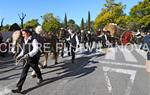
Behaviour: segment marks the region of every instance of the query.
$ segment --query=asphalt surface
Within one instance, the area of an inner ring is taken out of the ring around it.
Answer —
[[[131,47],[129,48],[117,47],[115,48],[92,50],[91,51],[79,49],[77,51],[75,64],[71,63],[71,57],[70,57],[65,54],[64,58],[59,57],[58,62],[59,60],[59,64],[55,65],[53,60],[49,57],[48,68],[42,69],[42,75],[44,79],[43,83],[39,85],[36,84],[37,80],[36,78],[31,78],[31,73],[32,69],[29,70],[28,76],[25,82],[23,87],[22,94],[28,95],[150,95],[149,86],[150,82],[149,77],[150,73],[149,75],[145,70],[145,69],[146,52],[134,47],[133,51],[132,49],[131,51]],[[0,61],[1,61],[0,66],[0,95],[21,95],[21,94],[11,93],[11,89],[15,88],[15,86],[20,76],[21,71],[22,69],[22,65],[20,64],[16,66],[13,60],[9,60],[12,59],[8,57],[6,58],[1,58]],[[40,62],[43,62],[43,58],[41,58]],[[10,62],[5,62],[8,61]]]

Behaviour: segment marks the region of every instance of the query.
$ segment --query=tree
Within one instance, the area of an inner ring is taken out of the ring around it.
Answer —
[[[90,11],[88,13],[88,31],[92,30],[91,29],[91,22]]]
[[[5,31],[3,32],[9,31],[10,27],[9,23],[8,25],[7,23],[6,25],[4,25],[1,31]]]
[[[81,24],[81,30],[84,30],[84,19],[82,17]]]
[[[0,28],[0,32],[2,30],[3,26],[4,18],[2,18]]]
[[[125,23],[129,21],[125,21],[128,20],[124,12],[123,11],[125,7],[126,6],[121,3],[115,3],[115,1],[113,0],[106,0],[106,4],[104,4],[104,8],[102,8],[102,10],[98,15],[95,20],[94,24],[94,28],[97,29],[101,28],[99,27],[104,27],[106,25],[110,23],[115,23],[120,26],[126,26],[123,24],[127,24]]]
[[[57,17],[56,17],[51,13],[46,13],[46,14],[42,16],[43,22],[42,27],[43,25],[43,29],[47,32],[55,31],[59,29],[60,27],[60,23]]]
[[[67,28],[68,27],[67,22],[67,16],[65,12],[64,24],[65,24],[65,28]]]
[[[144,1],[140,2],[131,9],[130,14],[132,21],[133,22],[135,22],[139,24],[141,29],[142,29],[143,26],[144,30],[148,31],[150,28],[150,1],[148,0],[142,0]]]
[[[69,29],[70,28],[74,28],[75,24],[75,21],[73,19],[69,19],[68,24]]]
[[[69,19],[68,24],[68,28],[72,29],[77,32],[78,30],[79,32],[80,28],[75,22],[73,19]]]
[[[133,21],[129,22],[127,26],[128,28],[128,30],[137,31],[139,28],[140,30],[140,24],[136,22],[131,22]]]
[[[38,20],[39,19],[33,19],[28,21],[24,24],[25,28],[30,28],[28,27],[33,28],[34,28],[38,26],[39,25]]]
[[[11,25],[9,31],[13,31],[20,30],[21,29],[19,25],[16,23],[15,23]]]
[[[24,24],[24,20],[26,16],[27,15],[22,12],[21,17],[20,14],[18,14],[19,18],[21,21],[21,26],[22,30],[24,28],[23,24],[24,26],[23,22]]]

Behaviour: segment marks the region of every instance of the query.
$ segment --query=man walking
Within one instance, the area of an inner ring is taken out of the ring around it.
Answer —
[[[39,49],[38,47],[38,43],[36,39],[32,37],[32,31],[28,30],[22,30],[22,35],[24,39],[22,42],[22,46],[23,46],[22,50],[18,56],[17,55],[17,60],[21,59],[19,58],[26,60],[25,62],[24,60],[24,65],[21,75],[20,79],[17,84],[17,89],[12,90],[13,93],[21,93],[22,87],[24,83],[27,76],[27,74],[29,70],[29,69],[31,66],[36,73],[37,75],[38,80],[39,78],[38,84],[40,84],[43,80],[40,69],[39,69],[38,65],[40,57]]]
[[[75,58],[75,54],[76,46],[80,47],[79,46],[79,40],[77,34],[76,35],[75,30],[69,30],[70,35],[71,33],[70,38],[71,49],[72,63],[74,63]]]

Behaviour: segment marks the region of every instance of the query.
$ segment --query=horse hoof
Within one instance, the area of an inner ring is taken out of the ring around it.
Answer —
[[[65,56],[64,55],[64,53],[61,53],[61,57]]]
[[[47,68],[47,65],[44,65],[43,68]]]
[[[58,62],[55,62],[55,64],[58,64]]]
[[[70,52],[68,52],[68,56],[70,56]]]
[[[32,75],[32,78],[36,78],[36,75]]]

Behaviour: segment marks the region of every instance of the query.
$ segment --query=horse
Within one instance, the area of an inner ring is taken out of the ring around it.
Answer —
[[[35,28],[35,31],[33,31],[32,36],[34,36],[41,45],[42,43],[42,49],[39,50],[43,50],[41,52],[41,57],[43,54],[45,59],[44,60],[43,67],[47,67],[48,61],[48,53],[50,53],[46,51],[46,53],[43,49],[43,46],[45,43],[50,44],[50,48],[53,53],[54,58],[55,62],[54,64],[57,64],[58,63],[57,60],[56,44],[56,38],[52,35],[49,33],[43,32],[43,29],[38,29],[36,28],[40,28],[39,27]],[[12,45],[13,49],[12,47],[12,52],[15,58],[18,54],[18,48],[20,49],[19,45],[20,46],[21,46],[20,43],[21,45],[21,40],[23,40],[23,38],[21,34],[21,31],[16,31],[12,34],[12,38],[11,36],[12,40],[11,40],[13,47]]]
[[[121,44],[124,45],[128,44],[129,43],[133,43],[133,35],[131,31],[127,31],[123,32],[120,38]]]
[[[57,37],[51,33],[50,32],[48,33],[44,32],[42,28],[43,27],[37,27],[33,30],[32,31],[32,36],[37,39],[38,43],[40,43],[40,45],[43,45],[38,49],[40,49],[41,57],[44,55],[44,60],[43,64],[39,63],[39,67],[42,68],[46,68],[48,63],[48,56],[50,51],[53,53],[52,58],[52,59],[56,60],[55,61],[54,65],[55,64],[59,63],[57,61],[58,56],[56,46],[57,41],[56,39]],[[16,57],[19,53],[20,51],[21,41],[23,41],[23,38],[21,34],[21,31],[15,31],[12,35],[11,40],[10,40],[13,44],[12,52],[14,56],[15,59]],[[44,49],[46,45],[45,44],[51,45],[47,47],[50,47],[50,50],[44,51],[46,50]],[[33,78],[36,77],[35,71],[34,70],[31,74]],[[18,49],[19,47],[19,51],[18,53]]]

